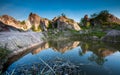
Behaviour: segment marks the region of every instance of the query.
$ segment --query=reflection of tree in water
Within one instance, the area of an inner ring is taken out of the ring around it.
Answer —
[[[98,56],[94,54],[90,54],[92,55],[87,59],[93,62],[95,62],[100,65],[102,65],[108,60],[103,57]]]
[[[82,47],[81,45],[82,51],[79,51],[79,55],[82,56],[88,51],[89,45],[86,43],[82,43]]]
[[[79,55],[82,56],[85,54],[87,53],[85,52],[91,51],[92,53],[90,57],[89,56],[88,60],[93,61],[100,65],[103,65],[107,60],[106,61],[105,57],[110,55],[117,51],[117,50],[113,48],[115,47],[110,47],[105,44],[106,43],[101,42],[97,42],[91,41],[93,42],[82,42],[81,49],[83,50],[79,51]]]

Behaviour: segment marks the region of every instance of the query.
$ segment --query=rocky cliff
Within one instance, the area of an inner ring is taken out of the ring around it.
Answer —
[[[4,24],[5,23],[0,22],[0,32],[5,32],[16,31],[17,32],[22,30],[20,30],[12,26]]]
[[[8,29],[10,31],[8,28],[8,26],[15,28],[13,29],[17,29],[21,30],[26,31],[30,29],[32,29],[34,31],[47,31],[49,27],[50,28],[53,28],[51,27],[58,28],[60,30],[68,29],[81,30],[81,29],[78,24],[77,22],[76,22],[72,19],[68,18],[65,16],[55,17],[52,21],[47,19],[48,18],[43,18],[38,15],[34,13],[30,13],[27,20],[20,22],[22,21],[18,21],[12,17],[7,15],[0,16],[0,21],[2,24],[0,28],[2,30]]]
[[[58,16],[60,17],[56,17],[52,20],[53,22],[53,26],[54,28],[58,28],[60,30],[69,29],[73,29],[79,31],[77,30],[81,30],[81,29],[77,23],[78,22],[76,22],[72,19],[68,18],[65,16]]]
[[[115,16],[111,14],[110,15],[109,13],[108,22],[112,22],[120,24],[120,19]]]
[[[5,25],[11,26],[17,29],[24,30],[25,31],[29,29],[29,27],[25,22],[24,24],[19,21],[18,21],[12,17],[7,15],[2,15],[4,16],[0,16],[0,22],[1,22]]]
[[[32,13],[31,12],[28,18],[29,23],[30,21],[30,25],[32,25],[32,29],[35,31],[39,31],[44,30],[42,31],[47,31],[47,30],[49,23],[50,20],[49,20],[45,18],[41,18],[39,15]]]

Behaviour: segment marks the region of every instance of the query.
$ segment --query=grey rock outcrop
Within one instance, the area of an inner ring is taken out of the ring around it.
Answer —
[[[112,30],[108,32],[102,39],[103,41],[114,42],[120,42],[120,30]]]
[[[20,51],[22,51],[31,47],[35,47],[34,46],[42,43],[43,41],[42,37],[43,39],[44,37],[45,36],[41,33],[31,32],[22,32],[24,33],[20,32],[13,33],[11,32],[1,32],[0,35],[0,47],[4,48],[13,52],[17,52],[16,53]]]

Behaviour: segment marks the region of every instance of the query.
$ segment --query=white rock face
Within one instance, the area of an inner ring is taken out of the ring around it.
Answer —
[[[41,39],[45,36],[41,33],[31,32],[26,32],[22,33],[18,32],[14,33],[16,32],[12,33],[14,32],[2,32],[4,33],[0,33],[0,47],[5,48],[11,51],[17,51],[27,49],[29,47],[31,47],[38,44],[40,44],[44,41]]]

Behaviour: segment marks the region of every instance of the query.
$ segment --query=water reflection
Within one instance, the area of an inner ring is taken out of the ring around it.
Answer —
[[[109,47],[110,43],[108,46],[106,43],[94,41],[90,42],[86,42],[76,41],[72,41],[66,40],[68,41],[63,40],[65,41],[51,41],[43,43],[43,44],[34,50],[33,49],[32,54],[36,54],[43,50],[48,49],[46,48],[51,48],[55,51],[57,51],[61,53],[64,53],[70,50],[72,50],[72,49],[77,47],[80,46],[82,50],[79,50],[79,54],[80,56],[84,56],[87,52],[92,52],[92,54],[88,57],[88,61],[89,60],[93,62],[95,62],[99,65],[102,65],[108,60],[104,58],[108,56],[109,56],[114,53],[118,51],[116,48],[120,47],[118,46],[114,48],[115,47]]]
[[[36,54],[43,50],[48,49],[46,48],[51,48],[55,51],[57,51],[61,53],[65,53],[67,51],[72,49],[76,47],[80,44],[80,41],[70,41],[72,42],[68,41],[48,41],[50,42],[46,42],[44,43],[40,46],[34,50],[33,49],[32,54]]]
[[[102,65],[108,60],[104,58],[108,56],[109,56],[117,51],[118,51],[118,50],[114,48],[108,47],[108,45],[102,42],[99,42],[93,41],[91,42],[82,42],[81,48],[83,49],[79,52],[80,56],[82,56],[88,52],[89,51],[93,52],[92,53],[90,57],[88,57],[88,60],[92,61],[93,63],[93,61],[100,65]],[[119,47],[119,46],[118,45],[118,47]]]
[[[86,41],[88,42],[84,41],[85,42],[81,41],[68,40],[58,41],[54,41],[50,40],[52,41],[42,43],[42,44],[36,47],[31,49],[32,50],[27,50],[18,54],[19,55],[12,55],[12,56],[8,58],[6,63],[4,63],[3,71],[4,71],[12,64],[17,61],[20,61],[18,60],[25,57],[23,56],[29,55],[27,54],[32,53],[32,55],[36,55],[39,54],[39,55],[43,53],[44,50],[47,55],[47,49],[51,48],[49,49],[51,49],[55,52],[59,52],[56,54],[59,55],[58,53],[60,53],[65,54],[61,56],[66,57],[65,55],[67,55],[66,53],[70,54],[71,57],[69,58],[73,61],[79,61],[80,64],[81,59],[82,61],[84,56],[85,57],[88,59],[84,59],[85,60],[91,62],[93,62],[99,65],[105,65],[103,64],[109,60],[106,57],[110,56],[119,51],[120,47],[119,44],[113,44],[115,45],[107,44],[102,42],[94,41],[88,41],[90,42]],[[86,55],[88,55],[89,53],[89,56],[86,57]],[[73,59],[71,58],[73,55]],[[55,53],[52,54],[55,55]],[[79,57],[77,56],[78,54],[79,56]],[[76,47],[81,47],[79,48]],[[51,51],[50,53],[52,53]],[[68,55],[67,57],[69,57]]]

